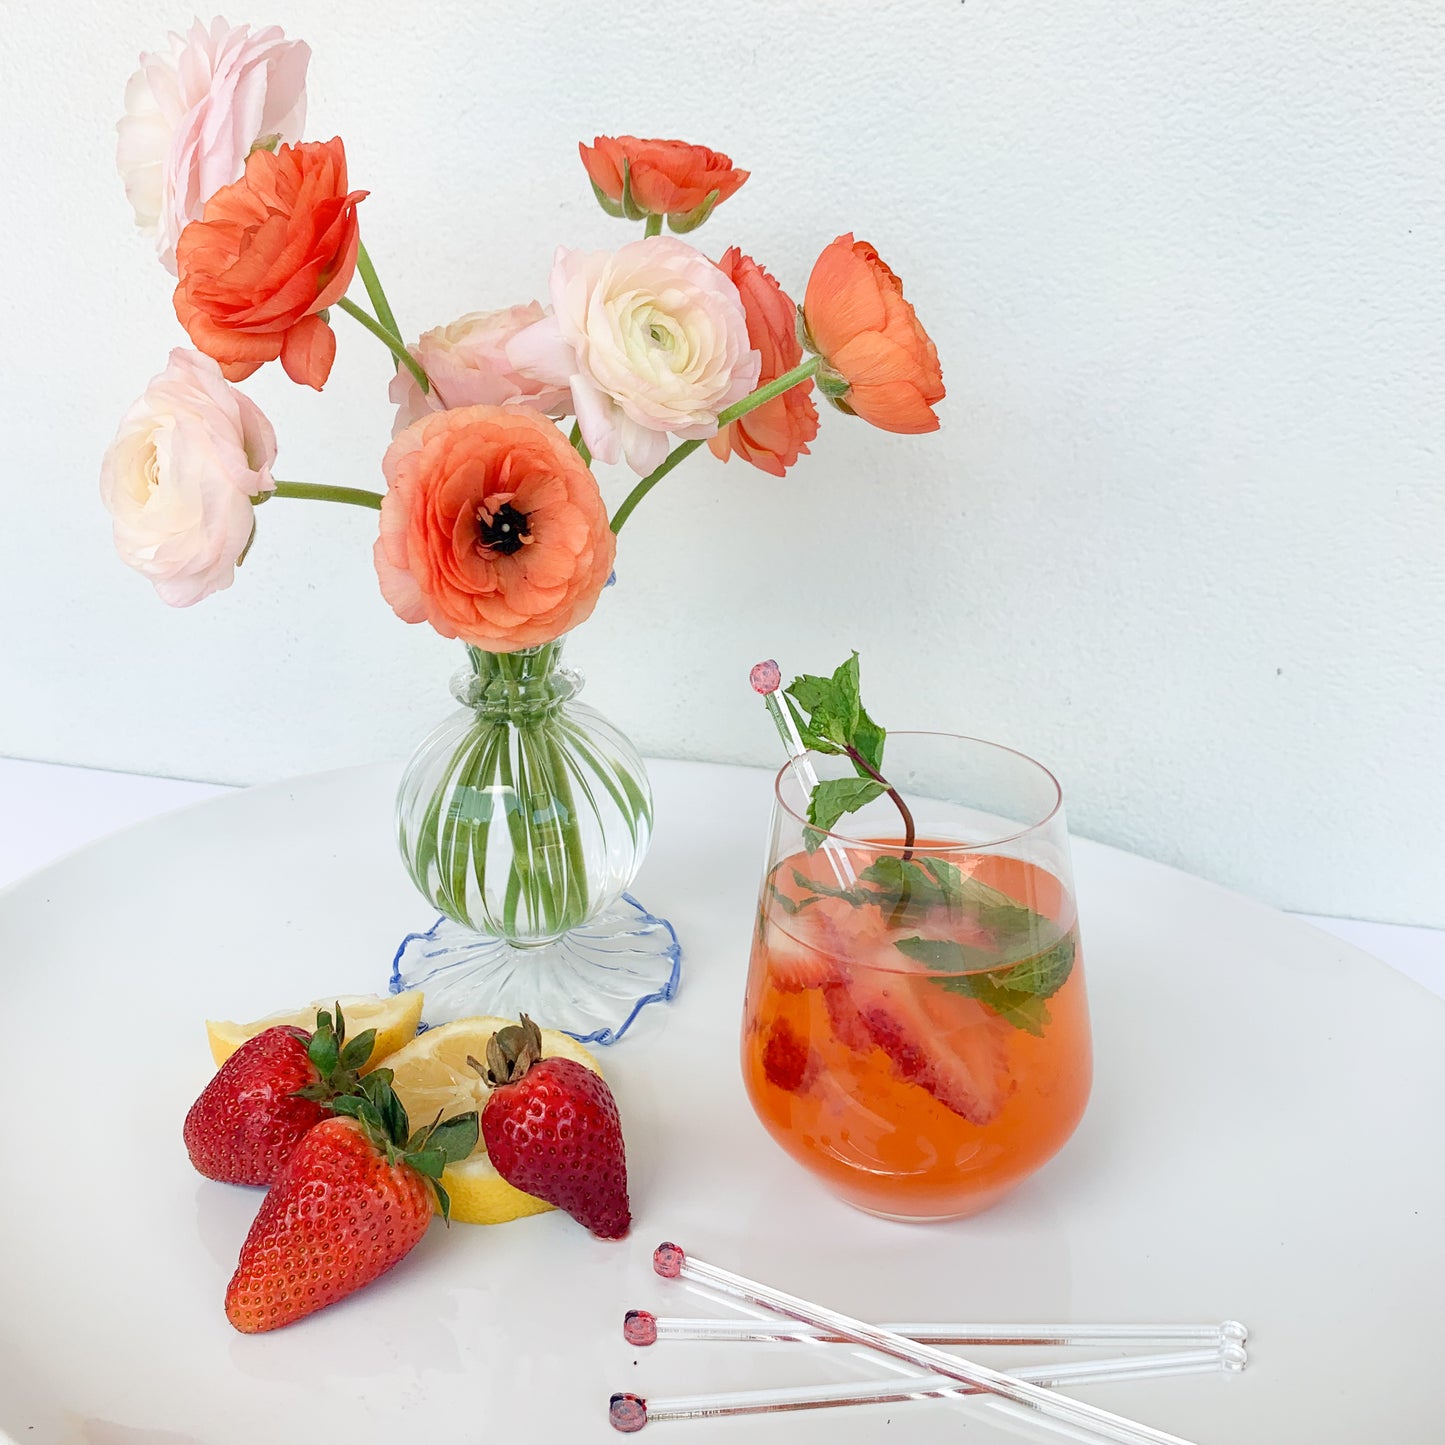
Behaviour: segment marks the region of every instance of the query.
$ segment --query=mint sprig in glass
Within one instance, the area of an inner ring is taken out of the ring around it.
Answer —
[[[784,688],[775,667],[754,670],[792,758],[777,776],[770,840],[752,952],[743,1035],[743,1069],[754,1108],[777,1141],[845,1199],[873,1213],[909,1219],[953,1218],[990,1206],[1060,1149],[1081,1118],[1091,1081],[1091,1045],[1065,827],[1058,784],[1044,767],[1006,747],[946,733],[887,731],[864,707],[856,653],[829,674],[801,674]]]

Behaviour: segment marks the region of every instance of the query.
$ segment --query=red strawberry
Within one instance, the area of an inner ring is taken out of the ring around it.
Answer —
[[[608,1086],[595,1072],[570,1059],[542,1056],[541,1034],[536,1025],[523,1014],[521,1024],[502,1029],[488,1041],[486,1075],[493,1088],[481,1115],[481,1133],[491,1162],[506,1182],[563,1210],[602,1239],[625,1237],[631,1223],[623,1139],[616,1103]]]
[[[857,946],[848,929],[857,930],[856,910],[846,903],[824,897],[801,908],[791,916],[775,913],[765,936],[768,983],[786,993],[826,987],[840,976],[839,961],[852,957]]]
[[[470,1112],[424,1130],[408,1141],[407,1115],[390,1087],[389,1070],[379,1069],[366,1077],[366,1097],[346,1096],[334,1106],[353,1117],[333,1117],[315,1125],[292,1154],[266,1196],[246,1238],[225,1298],[226,1317],[240,1332],[257,1333],[282,1327],[353,1293],[393,1267],[421,1241],[433,1216],[430,1189],[436,1192],[445,1218],[449,1200],[437,1181],[446,1164],[469,1155],[477,1141],[477,1115]]]
[[[799,1092],[808,1086],[817,1071],[817,1059],[806,1040],[800,1037],[787,1019],[777,1018],[770,1026],[764,1043],[762,1060],[765,1076],[774,1086],[789,1092]]]
[[[866,1039],[886,1052],[896,1077],[924,1089],[945,1106],[979,1126],[996,1118],[1009,1092],[1007,1039],[1011,1027],[976,1000],[948,992],[937,980],[859,968],[848,982],[824,990],[831,1022],[838,1039],[856,1050]]]
[[[376,1031],[369,1029],[348,1044],[344,1037],[344,1020],[338,1006],[334,1028],[330,1013],[321,1010],[315,1035],[287,1025],[268,1029],[243,1044],[221,1067],[188,1112],[182,1133],[193,1165],[204,1176],[224,1183],[270,1184],[305,1134],[331,1112],[326,1103],[337,1095],[357,1089],[357,1072],[369,1058]]]

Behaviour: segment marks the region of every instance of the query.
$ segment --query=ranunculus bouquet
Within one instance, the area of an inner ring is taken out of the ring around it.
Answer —
[[[470,981],[448,1002],[428,983],[429,1013],[530,1013],[600,1036],[632,1016],[640,990],[675,987],[677,952],[670,928],[624,897],[650,834],[651,800],[641,763],[625,738],[571,698],[579,682],[557,664],[561,637],[589,617],[613,572],[617,535],[646,494],[701,445],[780,477],[807,451],[819,425],[814,386],[836,410],[892,432],[933,431],[944,389],[936,352],[895,276],[871,245],[844,234],[821,250],[799,308],[760,262],[733,246],[714,259],[687,240],[749,177],[725,155],[678,141],[599,136],[579,153],[600,208],[642,232],[614,250],[555,249],[547,299],[463,316],[407,342],[360,237],[358,212],[368,193],[352,187],[343,140],[305,140],[307,47],[278,31],[216,21],[170,37],[170,54],[146,54],[127,87],[117,158],[134,214],[174,278],[174,313],[189,338],[126,414],[101,470],[121,559],[149,578],[164,602],[185,607],[229,586],[255,537],[255,508],[276,497],[331,501],[380,511],[374,562],[382,594],[398,616],[466,644],[470,666],[453,687],[466,709],[424,743],[403,781],[398,813],[403,855],[415,882],[452,923],[453,936],[419,935],[420,974],[399,954],[393,987],[407,986],[443,966]],[[386,491],[276,479],[274,430],[235,384],[275,360],[293,381],[321,390],[334,363],[336,311],[390,352],[394,439],[380,462]],[[612,1004],[577,1013],[577,966],[618,967],[649,947],[666,968],[624,983]],[[621,465],[640,478],[610,518],[592,469],[597,462]],[[518,970],[507,944],[533,945],[528,969]]]

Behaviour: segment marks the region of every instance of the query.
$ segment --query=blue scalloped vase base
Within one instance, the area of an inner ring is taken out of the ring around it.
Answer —
[[[681,948],[671,923],[652,914],[626,893],[594,920],[550,943],[521,948],[441,916],[427,932],[407,934],[395,954],[389,988],[393,994],[418,988],[426,994],[423,1028],[475,1015],[517,1018],[524,1011],[541,1026],[560,1030],[585,1043],[608,1045],[620,1040],[645,1006],[670,1001],[677,992],[681,969]]]

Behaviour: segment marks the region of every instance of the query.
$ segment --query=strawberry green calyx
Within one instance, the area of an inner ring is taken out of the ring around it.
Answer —
[[[543,1046],[539,1027],[524,1013],[519,1024],[506,1026],[491,1037],[486,1048],[486,1080],[495,1087],[515,1082],[524,1077],[531,1067],[543,1058]]]
[[[393,1071],[380,1067],[360,1080],[360,1093],[339,1096],[330,1102],[333,1112],[354,1119],[388,1165],[405,1165],[426,1178],[435,1194],[443,1219],[449,1221],[450,1198],[440,1181],[445,1168],[468,1157],[476,1147],[479,1136],[479,1118],[475,1110],[441,1120],[412,1132],[407,1112],[392,1087]]]
[[[371,1057],[376,1037],[376,1029],[368,1029],[353,1039],[347,1041],[344,1015],[339,1002],[334,1005],[334,1016],[327,1010],[318,1010],[316,1028],[307,1042],[307,1057],[318,1076],[316,1081],[296,1091],[296,1096],[318,1102],[330,1107],[338,1097],[357,1094],[361,1090],[360,1073]],[[297,1037],[305,1038],[304,1032],[297,1030]]]

